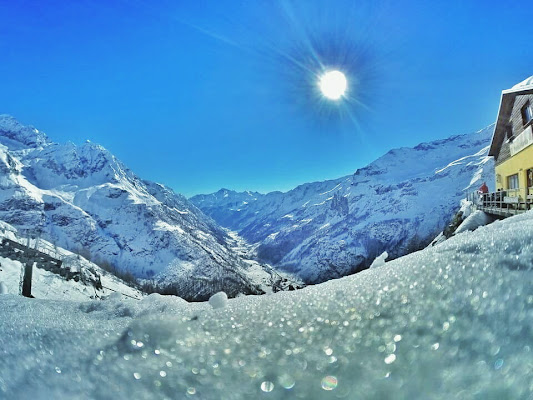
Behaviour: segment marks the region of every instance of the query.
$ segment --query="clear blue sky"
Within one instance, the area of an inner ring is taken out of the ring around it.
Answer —
[[[267,0],[239,1],[192,0],[188,1],[109,0],[51,1],[0,0],[0,112],[9,114],[48,133],[53,141],[80,143],[87,139],[107,147],[141,177],[163,183],[186,195],[215,191],[222,187],[240,190],[288,190],[301,183],[339,177],[353,172],[391,149],[481,129],[495,120],[501,91],[533,74],[533,48],[524,17],[531,12],[531,1],[506,0],[426,2],[422,1]],[[322,67],[343,69],[349,75],[349,99],[336,105],[317,96],[316,76]]]

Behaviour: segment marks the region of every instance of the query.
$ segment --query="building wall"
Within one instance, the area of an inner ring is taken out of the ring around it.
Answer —
[[[495,164],[496,166],[505,162],[511,158],[510,145],[510,143],[507,137],[504,137],[498,155],[497,159],[495,160]]]
[[[522,116],[521,111],[522,107],[529,101],[533,104],[533,95],[520,95],[516,97],[510,121],[512,125],[513,129],[514,136],[516,136],[522,132],[524,128]]]
[[[533,104],[533,93],[528,95],[521,95],[517,96],[514,103],[513,108],[509,122],[513,129],[513,135],[516,136],[523,132],[524,128],[522,117],[521,110],[528,100]],[[507,161],[511,158],[510,148],[510,144],[508,138],[504,137],[496,160],[495,161],[495,165],[497,166]]]
[[[524,200],[527,193],[526,192],[527,180],[526,171],[531,168],[533,168],[533,145],[530,145],[518,153],[513,157],[500,164],[495,167],[496,179],[496,188],[508,189],[508,182],[507,177],[518,173],[519,183],[519,187],[521,188],[520,195]]]

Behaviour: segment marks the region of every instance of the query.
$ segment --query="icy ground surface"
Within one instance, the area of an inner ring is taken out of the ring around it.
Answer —
[[[207,303],[190,304],[176,297],[149,296],[141,301],[115,299],[106,301],[76,302],[33,300],[11,295],[0,295],[0,398],[15,399],[85,398],[110,399],[237,399],[282,398],[322,399],[335,398],[368,399],[530,399],[533,389],[533,216],[531,212],[457,235],[438,245],[352,276],[293,292],[283,292],[268,296],[249,296],[230,300],[225,308],[214,309]]]

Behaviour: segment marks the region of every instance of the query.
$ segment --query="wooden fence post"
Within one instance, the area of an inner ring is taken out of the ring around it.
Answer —
[[[34,262],[27,259],[24,264],[24,273],[22,285],[22,295],[26,297],[34,297],[31,295],[32,283],[32,278],[33,268]]]

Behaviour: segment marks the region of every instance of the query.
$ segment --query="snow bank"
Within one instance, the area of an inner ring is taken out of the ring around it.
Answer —
[[[494,220],[494,218],[479,210],[475,210],[472,214],[469,214],[467,218],[461,223],[454,233],[456,235],[463,232],[468,231],[472,231],[478,228],[478,227],[486,225],[492,223]]]
[[[206,303],[187,303],[175,297],[152,295],[142,300],[105,301],[84,303],[27,299],[12,295],[0,296],[0,398],[35,399],[63,398],[136,399],[247,399],[267,396],[271,398],[331,399],[335,398],[408,399],[492,398],[528,399],[532,393],[533,259],[533,216],[531,212],[452,237],[443,243],[352,276],[293,292],[282,292],[269,296],[248,296],[229,300],[223,314]]]
[[[461,212],[463,217],[463,218],[467,218],[474,210],[473,202],[466,199],[461,199],[460,204],[460,208],[459,212]]]

